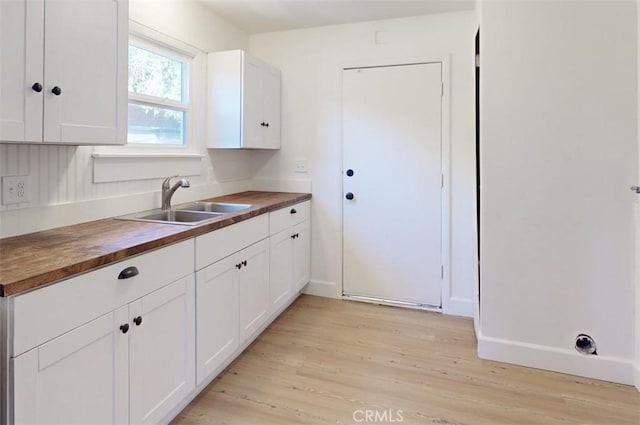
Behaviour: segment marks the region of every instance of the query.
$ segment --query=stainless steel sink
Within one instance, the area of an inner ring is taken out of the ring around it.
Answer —
[[[182,211],[196,211],[203,212],[226,213],[233,213],[245,210],[252,207],[252,205],[248,204],[225,203],[215,202],[197,202],[193,203],[176,206],[176,209]]]
[[[118,217],[118,219],[140,221],[187,225],[195,225],[218,218],[225,214],[216,212],[193,211],[177,210],[164,211],[162,210],[154,210],[145,212]]]

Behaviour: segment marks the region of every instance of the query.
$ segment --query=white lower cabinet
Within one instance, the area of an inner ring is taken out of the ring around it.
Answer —
[[[196,301],[197,343],[197,382],[199,386],[210,375],[220,367],[238,347],[239,322],[238,315],[238,273],[236,256],[232,255],[209,266],[197,272],[196,277],[196,287],[197,297]]]
[[[194,305],[194,279],[191,275],[168,286],[158,290],[129,305],[129,316],[131,327],[129,341],[129,352],[130,424],[157,424],[164,418],[189,395],[195,387],[195,328]]]
[[[128,422],[128,345],[129,335],[120,333],[119,326],[127,322],[128,308],[124,307],[105,315],[23,354],[12,360],[14,375],[14,424],[120,424]]]
[[[188,240],[153,251],[10,299],[12,311],[13,348],[10,363],[13,373],[11,407],[7,422],[18,424],[155,424],[164,420],[195,390],[195,358],[194,241]]]
[[[246,342],[262,328],[270,317],[269,302],[269,265],[268,220],[266,214],[196,238],[196,265],[207,265],[196,272],[196,298],[197,384],[201,385],[214,376]]]
[[[48,342],[13,359],[15,424],[155,424],[165,417],[195,388],[194,359],[195,340],[194,335],[193,275],[190,275]]]
[[[279,311],[291,298],[295,293],[300,291],[310,280],[310,237],[309,202],[305,202],[270,213],[270,297],[270,307],[272,312]]]
[[[309,280],[310,256],[309,201],[267,214],[263,214],[218,230],[107,266],[91,272],[8,299],[0,304],[0,313],[10,311],[10,319],[1,324],[0,334],[13,335],[7,342],[10,373],[7,414],[0,401],[0,423],[29,424],[165,424],[273,320]]]
[[[238,263],[239,306],[240,340],[241,344],[246,341],[266,323],[270,312],[269,297],[269,270],[268,253],[269,245],[267,240],[265,239],[237,253]]]

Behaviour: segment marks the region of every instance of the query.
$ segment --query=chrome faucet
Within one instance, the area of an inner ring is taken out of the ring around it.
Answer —
[[[162,210],[171,210],[171,199],[176,190],[181,187],[187,188],[191,187],[189,181],[183,178],[177,181],[174,185],[170,187],[170,179],[178,177],[177,175],[168,177],[163,181],[162,186]]]

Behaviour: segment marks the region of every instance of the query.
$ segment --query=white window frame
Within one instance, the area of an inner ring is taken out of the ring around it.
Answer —
[[[195,56],[190,56],[182,51],[175,48],[169,48],[163,43],[149,40],[149,38],[140,36],[135,34],[130,34],[128,45],[131,45],[175,60],[184,63],[182,78],[183,101],[179,101],[138,93],[128,91],[128,104],[132,103],[145,106],[168,108],[184,112],[184,120],[183,124],[184,138],[184,144],[140,143],[129,143],[127,140],[127,145],[145,148],[149,146],[159,148],[177,148],[188,147],[191,139],[190,123],[192,119],[191,112],[191,94],[190,90],[191,84],[191,62]]]
[[[194,134],[197,124],[194,119],[197,115],[192,108],[194,97],[193,89],[196,75],[193,71],[192,62],[199,55],[204,54],[201,50],[134,21],[129,21],[129,43],[134,40],[134,45],[149,46],[151,50],[156,50],[164,55],[186,61],[188,76],[185,76],[184,87],[188,105],[185,109],[185,145],[172,144],[135,143],[113,146],[95,147],[92,155],[94,164],[93,183],[155,179],[165,176],[170,169],[172,173],[188,176],[200,175],[203,155]],[[158,98],[135,94],[134,101],[157,106],[184,107],[181,102],[177,102],[167,99],[157,102]],[[128,91],[127,106],[132,97]],[[199,86],[205,83],[199,81]]]

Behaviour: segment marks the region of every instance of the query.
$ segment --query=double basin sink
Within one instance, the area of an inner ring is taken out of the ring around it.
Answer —
[[[179,205],[170,210],[163,210],[159,209],[117,217],[118,219],[161,223],[187,225],[196,225],[219,218],[225,215],[242,211],[252,207],[250,204],[243,204],[212,202],[195,202],[193,203]]]

